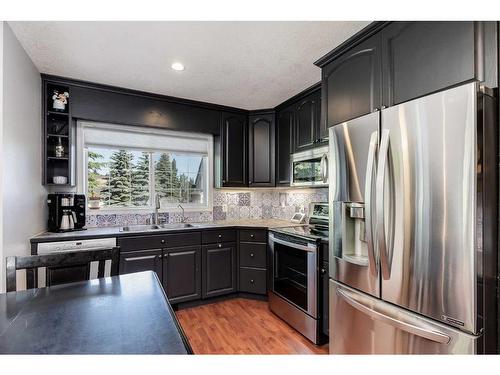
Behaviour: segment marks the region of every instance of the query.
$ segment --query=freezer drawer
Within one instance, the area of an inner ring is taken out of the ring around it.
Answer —
[[[330,306],[329,328],[330,336],[330,342],[329,346],[331,354],[475,354],[481,337],[470,335],[408,311],[330,280],[329,292]]]

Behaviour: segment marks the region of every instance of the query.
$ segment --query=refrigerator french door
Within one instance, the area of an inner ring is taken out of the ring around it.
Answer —
[[[408,102],[330,128],[330,196],[331,208],[330,269],[330,352],[335,353],[473,353],[484,350],[485,333],[492,334],[495,328],[489,325],[495,317],[487,317],[486,304],[495,293],[487,289],[493,285],[494,273],[485,273],[488,261],[495,263],[496,197],[497,175],[496,171],[497,137],[491,114],[494,100],[480,91],[477,82],[464,85]]]

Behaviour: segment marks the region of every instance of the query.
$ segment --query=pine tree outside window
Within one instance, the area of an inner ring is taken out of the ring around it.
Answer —
[[[197,137],[189,134],[177,132],[160,132],[156,134],[125,130],[126,127],[112,126],[106,125],[102,127],[90,124],[88,129],[79,124],[80,137],[84,139],[81,145],[84,157],[82,163],[84,167],[83,184],[79,184],[79,189],[94,200],[99,198],[101,211],[124,210],[153,209],[156,193],[160,196],[161,210],[176,210],[181,203],[185,209],[199,210],[211,209],[211,177],[213,165],[212,136],[197,135]]]

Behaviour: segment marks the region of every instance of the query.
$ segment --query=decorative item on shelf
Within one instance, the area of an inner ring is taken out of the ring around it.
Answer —
[[[67,183],[67,177],[63,176],[54,176],[53,178],[53,182],[54,184],[63,185]]]
[[[65,150],[63,144],[62,146],[62,142],[61,137],[58,137],[58,141],[56,146],[55,147],[55,156],[58,157],[64,157],[64,152]]]
[[[65,111],[66,109],[66,104],[68,103],[69,93],[67,91],[59,93],[59,91],[54,89],[52,98],[53,100],[53,110],[58,111]]]

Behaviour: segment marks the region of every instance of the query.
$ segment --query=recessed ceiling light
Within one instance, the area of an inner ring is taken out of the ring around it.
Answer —
[[[174,62],[173,64],[172,62],[171,68],[174,70],[179,71],[183,71],[185,69],[183,64],[179,62]]]

